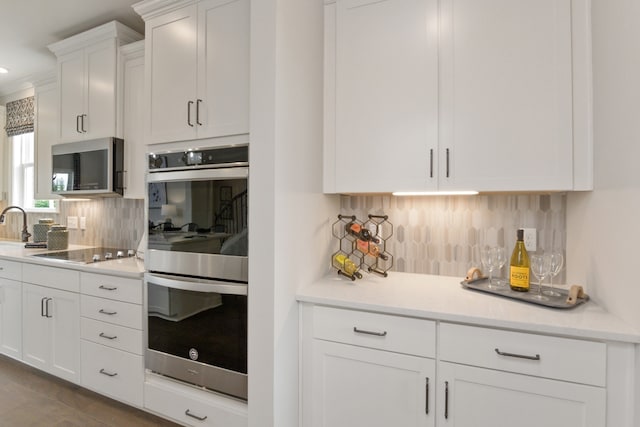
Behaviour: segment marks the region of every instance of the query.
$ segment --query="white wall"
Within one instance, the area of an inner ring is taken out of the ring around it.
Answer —
[[[339,209],[339,199],[321,194],[322,170],[322,100],[323,2],[315,0],[252,0],[251,5],[251,86],[250,207],[249,336],[249,426],[254,427],[294,427],[298,425],[298,312],[294,294],[300,284],[315,280],[328,272],[330,252],[330,236],[329,219],[335,217]]]
[[[640,284],[636,270],[640,263],[640,171],[639,165],[640,153],[640,2],[636,0],[592,0],[594,107],[594,191],[585,193],[569,193],[567,209],[568,282],[586,285],[590,294],[607,309],[640,329]]]

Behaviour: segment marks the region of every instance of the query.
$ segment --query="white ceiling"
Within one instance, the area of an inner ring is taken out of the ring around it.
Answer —
[[[0,66],[9,69],[9,74],[0,74],[0,96],[4,96],[32,86],[32,81],[55,69],[56,57],[47,49],[47,45],[113,20],[117,20],[143,34],[144,30],[144,22],[130,6],[140,0],[0,0]]]

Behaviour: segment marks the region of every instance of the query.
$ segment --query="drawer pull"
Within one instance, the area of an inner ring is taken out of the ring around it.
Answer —
[[[425,396],[425,413],[428,414],[429,414],[429,379],[430,378],[426,377]]]
[[[117,376],[117,373],[111,373],[107,371],[104,369],[100,369],[99,373],[100,373],[104,375],[111,377],[113,377]]]
[[[112,340],[117,338],[117,336],[113,336],[107,335],[104,333],[102,332],[98,335],[101,337],[107,339]]]
[[[196,415],[192,413],[191,413],[189,409],[188,408],[185,412],[185,416],[186,415],[195,419],[200,420],[198,421],[203,421],[207,419],[207,416],[203,416],[203,417]]]
[[[117,287],[109,287],[104,285],[100,285],[99,288],[100,289],[109,291],[113,291],[117,290]]]
[[[117,313],[118,312],[112,311],[107,311],[103,309],[101,309],[100,308],[99,313],[107,315],[116,315]]]
[[[448,412],[449,400],[449,385],[448,381],[445,381],[445,399],[444,418],[447,419],[448,419],[448,415],[449,411]]]
[[[540,354],[536,354],[535,356],[524,355],[505,352],[501,352],[498,348],[495,348],[495,352],[499,355],[502,356],[518,358],[526,359],[531,360],[541,360]]]
[[[365,330],[359,329],[358,328],[354,326],[353,329],[354,332],[357,333],[370,335],[379,336],[383,337],[387,335],[387,331],[379,332]]]

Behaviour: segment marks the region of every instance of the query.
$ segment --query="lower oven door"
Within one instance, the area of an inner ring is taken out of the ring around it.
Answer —
[[[246,400],[247,396],[247,284],[232,283],[148,273],[145,277],[148,307],[148,345],[146,353],[146,368],[154,372]]]

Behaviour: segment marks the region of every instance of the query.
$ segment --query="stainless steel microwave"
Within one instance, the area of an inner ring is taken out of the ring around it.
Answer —
[[[124,189],[123,178],[124,170],[124,140],[113,137],[61,144],[52,146],[52,192],[59,195],[83,197],[96,196],[103,197],[122,196]]]

